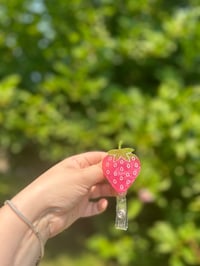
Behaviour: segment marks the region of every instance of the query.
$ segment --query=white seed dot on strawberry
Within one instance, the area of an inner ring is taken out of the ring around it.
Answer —
[[[116,184],[117,184],[117,180],[115,179],[113,179],[113,183]]]
[[[128,168],[130,168],[130,164],[128,162],[127,167]]]
[[[124,168],[122,167],[120,167],[120,171],[123,172],[124,170]]]
[[[124,177],[123,179],[123,176],[120,176],[120,181],[123,181]]]
[[[106,172],[109,176],[110,172],[108,169]]]
[[[122,185],[120,185],[120,190],[123,190],[124,188],[124,186]]]

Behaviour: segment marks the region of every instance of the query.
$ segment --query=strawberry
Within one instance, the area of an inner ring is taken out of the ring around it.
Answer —
[[[107,156],[103,159],[102,163],[102,167],[104,175],[108,180],[109,182],[119,195],[125,193],[137,177],[139,173],[141,168],[141,164],[139,158],[134,154],[133,153],[134,149],[130,148],[120,148],[118,149],[114,149],[109,151]]]

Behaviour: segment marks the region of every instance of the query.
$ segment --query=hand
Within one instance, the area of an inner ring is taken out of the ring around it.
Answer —
[[[26,187],[15,196],[11,200],[16,207],[32,224],[40,234],[44,245],[49,238],[54,236],[68,227],[79,218],[95,215],[101,213],[106,209],[108,202],[104,197],[112,196],[116,195],[112,187],[105,180],[101,167],[101,162],[106,153],[102,152],[89,152],[70,157],[62,161],[51,168]],[[5,205],[0,210],[0,241],[5,244],[1,247],[0,260],[3,265],[11,265],[18,266],[35,265],[41,253],[41,251],[38,239],[32,231],[9,206]]]
[[[43,174],[24,190],[29,193],[40,188],[41,192],[41,201],[39,197],[37,204],[43,204],[43,210],[48,218],[49,232],[49,238],[54,236],[68,227],[79,218],[91,216],[99,214],[106,209],[108,202],[104,197],[112,196],[116,195],[114,191],[104,178],[101,167],[101,162],[106,153],[102,152],[88,152],[67,158],[56,165]]]

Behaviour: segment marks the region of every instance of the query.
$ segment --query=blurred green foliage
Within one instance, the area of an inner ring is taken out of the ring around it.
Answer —
[[[14,169],[12,163],[23,154],[23,162],[34,155],[42,161],[54,162],[64,157],[72,154],[95,149],[108,150],[117,146],[118,141],[122,139],[127,146],[134,147],[142,162],[142,170],[140,176],[128,193],[129,227],[127,233],[114,230],[114,202],[104,216],[92,219],[92,232],[81,239],[80,247],[86,254],[72,261],[60,252],[52,258],[47,256],[42,265],[122,265],[149,266],[157,265],[168,266],[200,265],[200,158],[199,154],[200,146],[200,9],[198,0],[176,0],[172,1],[158,0],[75,0],[71,1],[15,0],[6,1],[2,0],[0,4],[0,53],[1,57],[0,78],[0,143],[1,151],[9,160],[11,168],[0,176],[0,192],[3,197],[14,192],[13,186],[20,187],[19,182],[24,185],[28,180],[13,179]],[[86,225],[82,230],[89,231]],[[32,162],[33,168],[38,166]]]

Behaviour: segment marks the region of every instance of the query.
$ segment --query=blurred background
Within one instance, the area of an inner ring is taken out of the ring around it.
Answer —
[[[63,158],[78,153],[91,150],[108,150],[117,147],[119,140],[123,140],[125,146],[133,147],[142,161],[142,172],[128,193],[129,227],[128,231],[122,232],[114,228],[115,211],[115,199],[111,200],[107,211],[100,216],[76,222],[70,229],[48,242],[44,259],[40,266],[94,266],[156,266],[179,266],[200,265],[200,78],[200,6],[198,0],[55,0],[1,0],[0,5],[0,194],[1,204],[52,165]]]

